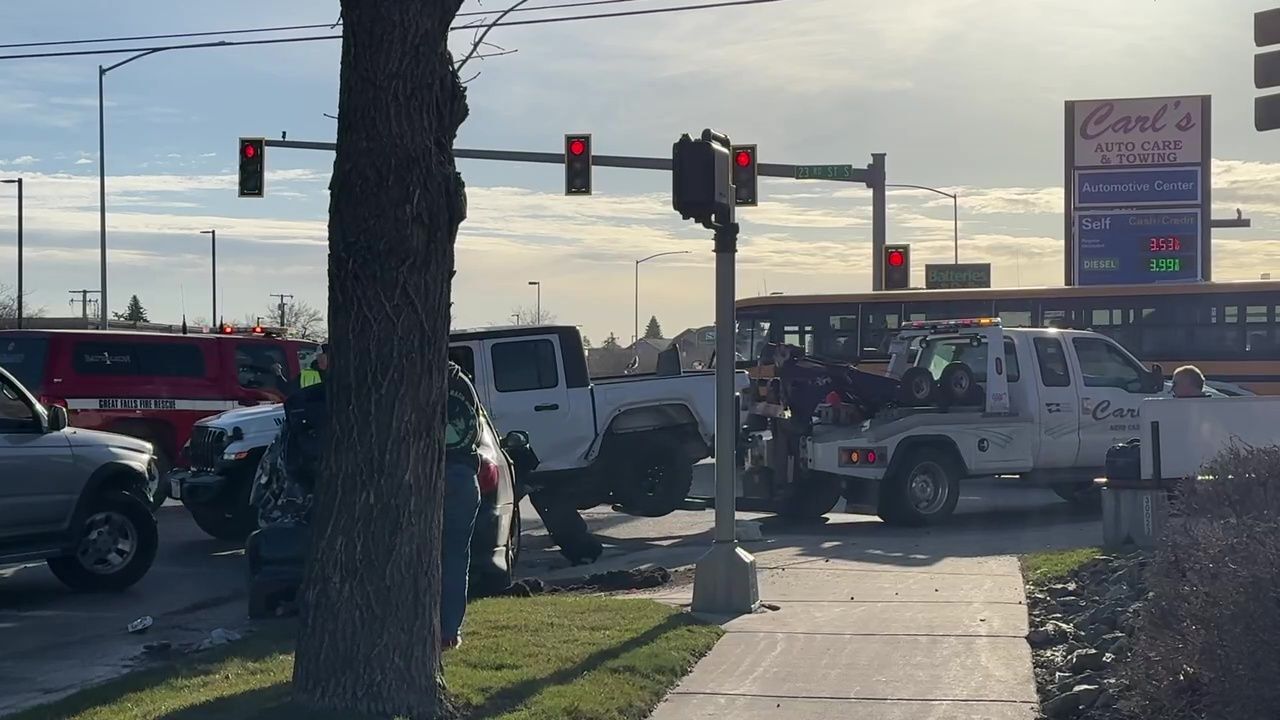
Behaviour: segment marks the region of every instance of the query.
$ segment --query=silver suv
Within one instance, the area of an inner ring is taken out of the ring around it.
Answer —
[[[140,580],[152,566],[158,547],[157,523],[148,503],[159,479],[150,443],[120,435],[68,427],[68,412],[58,405],[46,409],[8,373],[0,367],[0,564],[45,560],[53,573],[66,585],[77,590],[123,590]]]

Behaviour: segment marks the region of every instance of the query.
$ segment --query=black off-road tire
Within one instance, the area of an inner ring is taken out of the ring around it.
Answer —
[[[640,440],[614,451],[608,475],[611,479],[613,497],[625,513],[642,517],[663,517],[678,509],[687,498],[692,485],[693,463],[678,453],[677,448],[654,441]]]

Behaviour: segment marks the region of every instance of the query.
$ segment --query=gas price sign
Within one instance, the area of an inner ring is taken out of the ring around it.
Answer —
[[[1200,276],[1200,240],[1199,236],[1200,214],[1198,210],[1135,210],[1121,211],[1081,212],[1077,214],[1075,231],[1076,285],[1138,284],[1197,280]]]

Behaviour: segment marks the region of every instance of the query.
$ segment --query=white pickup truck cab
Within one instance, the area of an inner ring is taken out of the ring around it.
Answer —
[[[1142,400],[1164,391],[1159,368],[1147,369],[1115,341],[1094,332],[1051,329],[1004,329],[996,318],[957,321],[908,323],[892,344],[888,375],[900,378],[909,366],[924,367],[937,380],[949,363],[965,363],[981,391],[972,404],[890,408],[857,425],[825,424],[819,419],[801,445],[801,466],[815,477],[840,481],[851,508],[872,510],[887,521],[911,526],[934,522],[951,515],[957,503],[961,479],[984,476],[1017,476],[1023,483],[1050,486],[1066,499],[1078,502],[1097,502],[1092,480],[1100,475],[1109,447],[1139,435]]]
[[[715,410],[714,372],[695,371],[669,375],[632,375],[591,380],[579,331],[574,326],[520,327],[453,331],[449,356],[473,378],[482,403],[488,408],[499,431],[526,430],[541,462],[531,482],[572,492],[581,508],[613,500],[626,512],[646,516],[664,516],[680,506],[689,493],[693,464],[712,454]],[[739,373],[738,389],[747,386],[746,373]]]

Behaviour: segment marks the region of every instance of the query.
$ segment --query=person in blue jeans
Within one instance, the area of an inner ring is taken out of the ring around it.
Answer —
[[[443,517],[441,550],[442,591],[440,617],[442,644],[444,649],[457,648],[461,642],[461,630],[467,602],[471,539],[480,502],[480,494],[477,475],[479,467],[479,402],[473,385],[459,366],[450,361],[448,368],[445,439],[446,449],[443,496]]]

